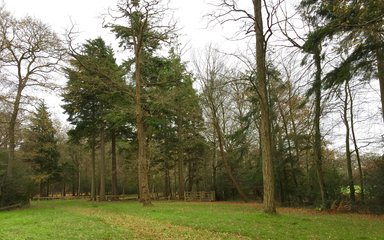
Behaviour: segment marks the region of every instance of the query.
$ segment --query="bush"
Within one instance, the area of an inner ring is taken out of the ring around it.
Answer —
[[[3,207],[21,203],[23,205],[29,204],[29,201],[35,192],[35,187],[33,182],[31,179],[28,169],[19,166],[15,169],[13,178],[5,177],[3,171],[3,176],[1,176],[0,187],[0,207]]]
[[[370,203],[370,204],[384,206],[384,158],[377,157],[377,158],[372,161],[369,161],[367,165],[365,170],[366,176],[365,183],[366,181],[366,194]]]

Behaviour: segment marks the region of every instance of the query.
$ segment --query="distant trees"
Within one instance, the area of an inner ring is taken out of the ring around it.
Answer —
[[[118,61],[112,48],[100,37],[75,45],[72,33],[67,34],[69,49],[64,51],[60,40],[52,30],[38,20],[28,17],[17,19],[0,7],[0,205],[16,203],[38,193],[42,196],[60,193],[66,195],[71,185],[73,195],[90,194],[92,200],[105,200],[108,194],[137,193],[144,206],[151,205],[151,198],[161,196],[167,199],[183,199],[185,191],[215,191],[218,200],[241,199],[245,201],[263,199],[265,213],[276,213],[276,201],[285,206],[309,204],[337,208],[360,201],[380,205],[384,197],[379,192],[382,178],[383,160],[380,156],[363,154],[360,131],[361,119],[359,93],[363,84],[355,80],[378,79],[382,90],[383,6],[381,1],[320,1],[302,0],[291,17],[282,0],[255,0],[251,1],[223,0],[217,2],[217,9],[208,15],[221,24],[233,23],[239,28],[237,37],[251,40],[234,53],[224,53],[211,46],[195,54],[192,70],[184,63],[176,41],[175,24],[166,17],[171,11],[162,0],[120,0],[115,9],[111,9],[102,24],[113,32],[124,53],[122,61]],[[68,136],[58,137],[59,130],[51,118],[46,104],[39,102],[36,109],[32,107],[37,97],[31,91],[40,88],[55,89],[54,75],[64,57],[68,64],[63,68],[67,82],[62,94],[64,110],[73,129],[66,129]],[[333,124],[343,131],[345,154],[333,149],[329,142],[335,126],[328,126],[330,117]]]
[[[229,81],[231,81],[230,70],[227,68],[224,56],[219,54],[218,49],[214,49],[211,45],[206,48],[204,55],[200,55],[199,59],[195,59],[196,76],[201,86],[202,90],[201,97],[203,106],[205,106],[206,120],[210,126],[208,129],[213,129],[213,142],[217,143],[217,147],[219,150],[219,158],[225,167],[225,171],[232,185],[240,195],[243,201],[247,202],[249,199],[242,189],[239,182],[233,173],[233,169],[226,153],[228,144],[226,140],[226,127],[229,121],[230,115],[228,114],[229,110],[229,98],[230,98],[228,89]],[[215,147],[214,145],[212,151],[216,151]]]

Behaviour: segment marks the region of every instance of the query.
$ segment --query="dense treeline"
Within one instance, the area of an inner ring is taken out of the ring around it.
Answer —
[[[217,12],[210,14],[210,18],[224,25],[231,21],[239,24],[241,33],[250,39],[248,49],[243,53],[223,53],[222,49],[210,44],[188,63],[182,61],[177,40],[176,25],[164,18],[169,9],[158,0],[126,1],[118,2],[116,13],[104,21],[104,26],[112,31],[125,55],[121,62],[116,59],[115,52],[101,37],[78,44],[70,31],[66,40],[60,40],[50,28],[39,20],[28,17],[16,20],[3,6],[0,10],[0,75],[2,79],[0,119],[0,207],[27,201],[33,196],[85,195],[94,200],[105,201],[106,195],[137,194],[144,205],[150,205],[152,198],[183,199],[186,191],[215,191],[216,200],[264,201],[265,212],[275,212],[275,203],[286,206],[311,205],[345,211],[362,206],[382,207],[384,203],[384,160],[380,153],[360,153],[364,146],[356,128],[359,120],[361,99],[359,93],[366,83],[379,80],[382,108],[384,104],[384,71],[383,46],[384,6],[382,1],[300,1],[292,15],[285,10],[283,1],[271,1],[266,8],[269,17],[263,26],[264,1],[253,1],[251,8],[234,1],[217,1]],[[59,71],[63,72],[67,81],[60,96],[71,127],[67,131],[55,123],[45,102],[38,99],[32,92],[37,89],[57,89],[52,76]],[[326,136],[332,129],[326,119],[329,115],[336,119],[344,137],[343,150],[333,149]],[[268,42],[272,37],[280,40],[284,45]],[[275,54],[274,48],[279,48],[281,59]]]

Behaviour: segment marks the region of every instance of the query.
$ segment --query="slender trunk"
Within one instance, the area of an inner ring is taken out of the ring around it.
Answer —
[[[100,186],[99,197],[99,201],[105,201],[105,187],[106,183],[105,168],[105,130],[103,126],[101,130],[100,141],[101,139],[100,144],[100,167],[99,165],[100,171]]]
[[[171,192],[170,188],[171,188],[170,178],[170,174],[168,161],[167,157],[165,158],[164,159],[164,179],[165,189],[164,194],[167,199],[170,197],[170,192]]]
[[[361,201],[365,202],[365,189],[364,178],[362,168],[360,155],[354,128],[354,120],[353,103],[353,99],[351,90],[349,84],[347,83],[348,92],[350,100],[350,123],[352,138],[356,155],[356,157],[358,165],[359,173],[359,177],[361,192]]]
[[[96,150],[95,141],[95,137],[93,134],[92,138],[91,149],[91,199],[92,201],[96,201],[96,173],[95,160],[96,156],[95,152]]]
[[[284,112],[280,102],[278,100],[277,102],[279,111],[282,118],[284,130],[285,136],[286,134],[288,149],[288,154],[290,158],[290,165],[292,173],[292,178],[294,182],[296,189],[298,186],[296,174],[294,163],[294,158],[292,152],[292,148],[290,139],[289,135],[290,136],[288,128],[288,121],[286,120]]]
[[[183,147],[182,149],[183,143],[183,136],[182,131],[181,120],[178,120],[178,124],[177,131],[178,138],[181,144],[179,144],[178,149],[178,190],[179,200],[184,200],[184,194],[185,188],[184,181],[184,164]]]
[[[272,145],[271,130],[268,95],[266,74],[265,51],[265,43],[263,27],[262,8],[261,0],[253,0],[254,8],[255,23],[254,25],[256,36],[256,75],[258,90],[261,112],[260,122],[261,132],[260,140],[262,149],[263,175],[264,197],[263,201],[264,207],[264,212],[269,213],[276,213],[275,198],[274,173],[273,166]]]
[[[72,196],[76,196],[76,189],[77,177],[77,173],[75,172],[73,172],[72,177]]]
[[[46,185],[46,197],[49,197],[50,191],[50,182],[51,181],[47,180]]]
[[[141,48],[137,42],[135,45],[135,84],[136,82],[135,91],[135,111],[137,132],[138,150],[138,177],[140,200],[144,206],[152,205],[150,195],[149,189],[148,172],[148,162],[146,156],[146,141],[143,117],[141,102]],[[141,42],[141,40],[138,41]]]
[[[13,106],[13,109],[11,117],[9,124],[8,132],[9,140],[9,152],[7,168],[7,177],[12,178],[13,176],[13,171],[15,159],[15,149],[16,145],[15,132],[18,114],[22,95],[22,91],[24,87],[22,81],[19,81],[19,85],[18,89]]]
[[[378,48],[376,51],[377,65],[378,71],[378,75],[380,87],[381,104],[382,110],[382,116],[384,121],[384,57],[383,48]]]
[[[345,135],[346,152],[347,169],[348,177],[348,181],[350,192],[350,198],[352,202],[355,202],[355,191],[353,179],[352,168],[352,164],[350,146],[350,140],[349,142],[350,136],[350,131],[348,119],[348,98],[349,100],[348,93],[348,81],[346,81],[345,84],[345,96],[343,110],[343,118],[344,124],[346,128],[346,137]]]
[[[193,174],[192,163],[190,160],[188,163],[188,186],[187,184],[188,188],[188,191],[192,191],[193,187],[194,176]]]
[[[179,181],[178,188],[179,200],[184,200],[185,185],[184,174],[184,160],[182,154],[179,154],[178,169],[178,183]]]
[[[216,180],[217,170],[217,150],[216,135],[214,130],[213,137],[213,149],[212,166],[212,181],[213,189],[215,193],[215,196],[218,196]]]
[[[114,130],[112,130],[111,135],[111,154],[112,164],[111,162],[112,168],[112,195],[116,195],[118,194],[117,183],[117,164],[116,155],[117,157],[116,150],[116,135]]]
[[[315,80],[314,84],[315,98],[314,131],[315,129],[314,150],[315,165],[321,197],[321,204],[323,208],[326,208],[326,192],[323,173],[322,166],[322,149],[321,144],[322,146],[320,126],[321,108],[321,93],[322,95],[321,86],[321,74],[322,70],[321,65],[321,51],[319,46],[314,54],[314,57],[316,69]]]
[[[77,155],[76,153],[77,158],[78,156],[77,163],[77,194],[75,195],[80,196],[81,186],[81,174],[80,163],[81,155]]]
[[[43,184],[42,180],[40,180],[39,189],[39,196],[42,197],[44,196],[43,190],[44,188],[44,182]]]
[[[289,106],[289,111],[290,119],[292,126],[293,133],[294,139],[293,137],[294,146],[296,157],[296,163],[299,164],[300,164],[300,154],[299,143],[298,138],[297,129],[294,116],[293,113],[292,95],[291,90],[291,85],[289,88],[289,102],[288,100]]]
[[[226,157],[225,156],[224,144],[224,140],[220,126],[215,112],[213,115],[214,125],[218,139],[220,154],[220,156],[224,164],[227,173],[230,179],[232,184],[236,189],[240,196],[244,202],[248,202],[249,200],[248,198],[241,188],[234,175],[233,174],[231,167]]]
[[[64,180],[63,185],[63,197],[66,197],[66,183]]]

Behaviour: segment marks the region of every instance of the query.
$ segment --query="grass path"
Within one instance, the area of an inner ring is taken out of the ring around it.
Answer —
[[[39,240],[52,239],[56,240],[67,239],[95,240],[124,239],[260,239],[308,239],[312,240],[321,239],[384,239],[384,216],[348,214],[324,214],[313,211],[293,209],[278,209],[279,215],[268,215],[263,213],[259,204],[202,203],[166,202],[155,202],[153,207],[143,208],[138,202],[112,202],[96,203],[84,201],[74,200],[72,201],[49,201],[34,202],[31,208],[7,212],[0,212],[0,240]]]
[[[120,214],[108,212],[106,210],[96,209],[73,208],[70,210],[77,214],[81,214],[85,216],[90,216],[99,218],[104,220],[106,223],[125,228],[131,230],[135,239],[194,239],[198,240],[215,239],[251,239],[251,238],[228,233],[216,232],[204,229],[195,229],[191,227],[181,226],[162,221],[157,221],[146,218],[124,214]]]

